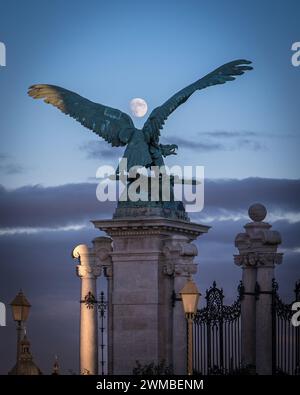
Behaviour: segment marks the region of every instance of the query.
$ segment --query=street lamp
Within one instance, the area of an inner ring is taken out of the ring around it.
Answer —
[[[180,292],[181,297],[185,314],[188,324],[188,375],[193,375],[193,320],[195,315],[197,311],[198,303],[200,294],[196,285],[192,279],[188,277],[188,281]]]
[[[12,312],[14,321],[16,321],[17,325],[17,355],[16,374],[20,373],[19,372],[20,347],[20,344],[23,327],[23,323],[27,320],[29,313],[31,305],[30,304],[25,296],[22,291],[20,291],[13,300],[10,304],[12,308]]]

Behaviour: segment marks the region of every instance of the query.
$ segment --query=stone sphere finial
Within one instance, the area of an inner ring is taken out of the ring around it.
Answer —
[[[267,210],[265,206],[259,203],[255,203],[250,206],[248,210],[248,214],[251,220],[255,222],[260,222],[264,220],[267,214]]]

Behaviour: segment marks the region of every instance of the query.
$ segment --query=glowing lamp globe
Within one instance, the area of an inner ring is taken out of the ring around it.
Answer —
[[[198,303],[200,294],[196,285],[192,279],[188,279],[188,281],[180,292],[180,293],[182,300],[184,311],[187,316],[193,316],[197,311]]]
[[[22,291],[20,291],[10,304],[12,308],[12,312],[14,321],[20,322],[22,321],[23,322],[27,320],[31,306],[29,302],[25,296]]]

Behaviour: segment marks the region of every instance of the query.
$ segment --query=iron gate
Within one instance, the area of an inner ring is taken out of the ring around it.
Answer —
[[[295,291],[295,301],[286,305],[280,298],[278,292],[278,283],[273,279],[273,307],[272,305],[273,314],[272,343],[273,347],[272,351],[273,359],[273,374],[298,375],[300,374],[300,326],[293,326],[291,321],[292,319],[292,315],[296,312],[292,310],[292,304],[296,301],[300,301],[300,280],[296,282]]]
[[[206,307],[198,311],[194,319],[193,334],[193,363],[195,374],[207,375],[220,374],[233,374],[241,368],[241,316],[240,293],[237,299],[232,305],[228,306],[223,304],[224,295],[222,289],[217,288],[215,281],[213,284],[206,292]]]

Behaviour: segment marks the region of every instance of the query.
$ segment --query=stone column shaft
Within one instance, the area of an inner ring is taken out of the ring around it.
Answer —
[[[98,374],[98,323],[97,300],[97,293],[96,280],[100,273],[100,269],[95,262],[95,255],[92,249],[89,248],[85,245],[78,245],[73,251],[73,258],[79,258],[80,263],[77,267],[77,274],[81,280],[80,318],[80,374],[94,375]]]
[[[256,270],[252,268],[244,267],[243,270],[242,280],[244,288],[245,293],[241,302],[241,335],[242,341],[241,348],[242,366],[255,366],[256,362],[255,358],[256,344],[256,298],[255,294],[256,276]]]
[[[187,354],[188,356],[187,347],[187,323],[184,312],[182,302],[179,297],[179,293],[183,288],[187,280],[187,277],[175,276],[174,281],[174,294],[178,300],[175,302],[173,310],[173,337],[172,341],[173,351],[173,368],[175,374],[187,374]]]
[[[81,374],[89,373],[93,375],[98,373],[98,339],[97,332],[98,328],[97,321],[97,306],[91,301],[91,305],[87,305],[86,296],[90,294],[96,297],[97,294],[96,289],[96,278],[82,278],[81,285],[80,330],[80,370]]]
[[[272,343],[272,305],[273,291],[272,282],[274,278],[275,263],[281,263],[282,258],[282,254],[274,252],[261,255],[260,260],[261,265],[257,273],[257,282],[259,293],[259,298],[257,299],[256,310],[256,331],[257,335],[256,346],[256,360],[257,370],[259,374],[268,375],[272,374],[272,360],[273,356],[272,354],[273,350]]]

